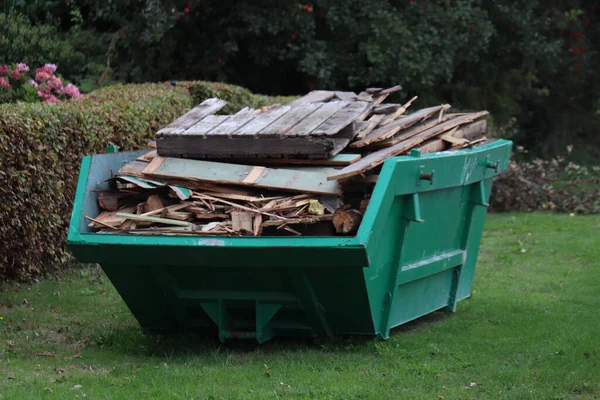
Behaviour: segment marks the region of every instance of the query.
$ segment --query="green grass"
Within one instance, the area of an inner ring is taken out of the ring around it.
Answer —
[[[455,314],[437,313],[396,330],[388,341],[383,342],[368,338],[341,338],[318,345],[297,341],[274,340],[262,346],[247,342],[220,343],[191,336],[175,337],[144,336],[122,301],[105,277],[89,271],[68,275],[63,281],[45,281],[29,286],[3,285],[0,297],[0,394],[2,399],[48,398],[74,398],[289,399],[464,399],[600,399],[600,217],[532,214],[488,215],[472,299],[461,302]]]

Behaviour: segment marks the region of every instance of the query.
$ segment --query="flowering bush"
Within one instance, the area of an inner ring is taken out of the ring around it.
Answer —
[[[71,83],[65,85],[60,77],[55,74],[57,68],[55,64],[47,64],[35,70],[35,75],[30,77],[30,68],[27,64],[20,62],[11,67],[6,64],[0,66],[0,103],[22,101],[29,102],[44,101],[50,103],[56,103],[62,100],[78,98],[82,96],[77,87]]]

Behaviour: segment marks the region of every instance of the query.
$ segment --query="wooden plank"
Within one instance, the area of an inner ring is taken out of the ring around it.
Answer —
[[[361,159],[361,154],[349,154],[343,153],[327,159],[306,159],[284,158],[273,158],[269,159],[265,158],[259,160],[261,164],[292,165],[322,166],[347,166]],[[236,159],[230,161],[233,162],[243,164],[251,164],[257,161],[256,160],[246,159]]]
[[[156,156],[157,155],[157,151],[155,150],[153,150],[137,158],[138,161],[149,162],[153,159],[152,158]],[[153,143],[156,144],[156,142]]]
[[[378,93],[378,95],[387,95],[401,90],[402,88],[402,86],[401,85],[397,85],[383,90]]]
[[[273,189],[325,194],[341,194],[341,187],[336,182],[327,182],[326,174],[314,172],[304,172],[282,169],[274,169],[261,167],[260,174],[249,180],[247,178],[257,166],[222,163],[207,161],[184,159],[156,157],[144,171],[144,176],[157,177],[165,179],[170,178],[226,184],[259,187]]]
[[[374,114],[392,114],[402,106],[400,104],[386,103],[388,104],[383,104],[374,108],[373,111]]]
[[[376,94],[380,93],[383,89],[384,88],[367,88],[365,91],[370,94]]]
[[[454,128],[462,124],[468,123],[489,113],[486,111],[479,112],[457,117],[428,129],[414,136],[408,140],[403,141],[394,146],[382,149],[372,153],[362,159],[356,163],[344,168],[337,173],[328,176],[328,180],[336,180],[358,175],[383,163],[387,158],[395,156],[404,152],[435,136]]]
[[[353,101],[357,100],[357,94],[353,92],[337,91],[335,91],[335,97],[339,99],[339,100],[348,101]]]
[[[289,102],[289,106],[294,107],[305,105],[310,103],[321,102],[327,102],[331,100],[335,97],[335,92],[332,91],[316,90],[310,92],[306,95],[295,100],[290,103]]]
[[[126,164],[121,168],[119,169],[118,174],[121,175],[127,175],[137,177],[143,177],[142,172],[149,164],[146,162],[137,161],[133,161]]]
[[[440,105],[442,106],[431,107],[420,110],[388,125],[377,129],[373,131],[362,139],[349,145],[352,148],[359,148],[364,147],[372,143],[382,141],[391,137],[403,129],[405,129],[424,119],[428,118],[434,114],[445,108],[449,108],[449,105]]]
[[[145,203],[143,212],[146,213],[154,211],[160,209],[164,208],[164,206],[161,199],[159,195],[155,194],[149,196]]]
[[[221,99],[211,98],[204,101],[182,116],[177,119],[166,127],[158,131],[156,135],[158,137],[165,135],[181,133],[205,117],[215,113],[224,107],[227,103]]]
[[[291,109],[291,107],[286,105],[286,106],[277,105],[277,106],[271,108],[267,111],[256,115],[254,119],[232,133],[232,136],[255,135],[260,131],[281,117]]]
[[[317,110],[311,114],[288,132],[286,136],[302,136],[309,135],[311,132],[339,110],[350,103],[343,101],[332,101],[324,104]]]
[[[192,126],[182,133],[184,135],[199,136],[203,136],[207,134],[216,128],[231,117],[230,115],[209,115],[204,118]]]
[[[447,150],[452,147],[446,143],[456,144],[459,148],[464,144],[469,144],[472,140],[480,138],[486,132],[487,124],[487,120],[481,120],[463,126],[453,132],[451,131],[443,135],[436,139],[432,139],[421,146],[419,148],[422,154]]]
[[[360,101],[355,101],[340,109],[316,128],[310,132],[310,136],[321,136],[323,135],[328,136],[337,134],[339,132],[344,128],[351,124],[369,107],[369,103]]]
[[[299,123],[319,108],[326,103],[311,103],[291,108],[286,114],[258,132],[258,136],[273,136],[284,135],[286,134]]]
[[[174,220],[163,218],[154,217],[138,215],[134,214],[120,212],[116,214],[117,217],[122,218],[139,221],[142,221],[170,225],[181,226],[186,227],[191,225],[189,222]]]
[[[246,107],[235,114],[223,122],[210,132],[210,136],[219,135],[231,135],[232,133],[251,121],[251,120],[255,118],[254,109]]]
[[[277,226],[295,224],[311,224],[316,223],[322,221],[331,221],[334,215],[328,214],[326,215],[300,218],[284,220],[268,220],[262,223],[262,227]]]
[[[103,211],[94,219],[99,221],[101,226],[109,225],[110,226],[116,227],[120,225],[125,222],[125,219],[117,217],[116,215],[118,211]],[[135,206],[132,206],[121,209],[122,212],[133,212],[136,208]],[[96,221],[94,221],[87,225],[93,228],[98,228]]]
[[[412,98],[406,103],[400,107],[394,112],[384,118],[384,119],[380,124],[380,126],[384,126],[387,125],[395,120],[401,116],[410,106],[413,102],[417,100],[418,96],[415,96]]]
[[[376,114],[371,116],[368,121],[366,126],[363,129],[359,130],[358,134],[356,135],[356,139],[359,140],[363,139],[366,136],[375,129],[386,116],[382,114]]]
[[[373,143],[367,147],[367,150],[371,150],[378,149],[386,147],[390,147],[396,144],[425,130],[433,127],[441,123],[454,118],[454,115],[445,115],[440,122],[437,116],[433,116],[426,120],[416,124],[402,131],[398,135],[380,142]]]

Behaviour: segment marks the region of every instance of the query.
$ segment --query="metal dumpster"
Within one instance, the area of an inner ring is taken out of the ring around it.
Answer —
[[[88,156],[83,159],[68,236],[68,245],[80,262],[99,263],[145,331],[150,332],[192,331],[213,334],[223,341],[232,338],[252,338],[261,343],[275,336],[313,337],[352,334],[378,335],[387,339],[392,328],[437,310],[455,310],[458,301],[469,297],[493,178],[507,169],[512,143],[505,140],[498,141],[470,149],[422,155],[416,152],[386,160],[357,235],[353,237],[217,237],[195,236],[144,236],[91,233],[84,215],[98,215],[97,193],[91,190],[107,188],[106,180],[126,162],[136,158],[144,152],[117,153]]]

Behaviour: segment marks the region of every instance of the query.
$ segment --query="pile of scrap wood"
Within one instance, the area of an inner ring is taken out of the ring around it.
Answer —
[[[450,105],[446,104],[414,110],[415,96],[402,104],[384,103],[384,99],[401,88],[397,86],[389,89],[372,88],[360,93],[327,91],[315,91],[286,105],[276,105],[256,110],[246,108],[233,115],[214,115],[227,104],[220,99],[208,99],[157,133],[154,150],[123,166],[112,179],[112,190],[98,192],[98,203],[102,212],[94,217],[87,216],[91,227],[103,233],[223,235],[327,235],[356,233],[378,176],[378,168],[387,158],[404,154],[415,148],[424,153],[464,148],[486,142],[486,112],[464,113],[449,113]]]

